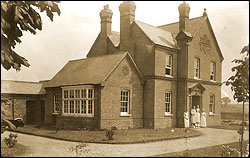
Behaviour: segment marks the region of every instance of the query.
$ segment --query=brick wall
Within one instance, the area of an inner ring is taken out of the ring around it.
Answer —
[[[141,83],[141,80],[129,62],[131,62],[125,58],[118,66],[108,79],[106,81],[104,86],[101,91],[101,129],[107,128],[115,126],[119,129],[138,128],[143,128],[143,87]],[[121,96],[121,89],[128,89],[130,92],[130,112],[131,116],[123,117],[125,116],[120,116],[120,112],[121,102],[120,104]],[[125,66],[128,68],[129,72],[126,76],[123,73],[123,67]]]
[[[100,85],[94,85],[94,117],[76,116],[63,116],[62,111],[62,89],[60,88],[51,88],[47,89],[47,95],[48,97],[46,103],[45,115],[46,117],[46,124],[55,124],[58,128],[75,129],[99,129],[100,127],[100,98]],[[53,95],[58,93],[59,97],[59,114],[57,115],[52,115],[53,111]]]

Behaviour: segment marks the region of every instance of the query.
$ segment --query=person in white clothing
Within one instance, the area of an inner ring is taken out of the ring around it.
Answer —
[[[196,111],[195,107],[194,105],[191,111],[191,127],[195,128],[196,126],[195,127],[196,119],[195,120]]]
[[[198,104],[196,107],[196,113],[195,117],[196,123],[196,128],[199,128],[200,126],[200,120],[201,122],[200,115],[200,109]]]
[[[204,109],[202,109],[201,118],[201,122],[200,126],[203,128],[207,127],[206,126],[206,114]]]
[[[189,128],[189,112],[187,111],[185,112],[184,113],[184,124],[185,128]]]

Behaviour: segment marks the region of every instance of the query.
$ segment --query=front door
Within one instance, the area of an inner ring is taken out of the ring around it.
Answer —
[[[43,124],[44,123],[45,109],[45,101],[43,100],[41,100],[41,123]]]
[[[29,100],[27,101],[26,102],[26,124],[30,125],[35,124],[35,101]]]
[[[198,104],[200,109],[201,109],[201,97],[197,95],[198,96],[195,95],[193,96],[192,97],[192,108],[191,106],[190,111],[193,107],[194,105],[195,107],[196,109]]]

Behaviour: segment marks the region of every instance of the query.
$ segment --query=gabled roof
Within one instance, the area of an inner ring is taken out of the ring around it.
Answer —
[[[106,55],[94,57],[75,60],[69,61],[52,79],[47,83],[45,87],[57,87],[74,85],[101,84],[105,81],[119,64],[125,57],[130,55],[126,51],[126,53],[122,52],[124,53],[118,53],[110,55]]]
[[[224,58],[220,49],[216,38],[211,25],[209,20],[208,16],[200,16],[195,18],[189,19],[189,31],[187,31],[191,33],[192,38],[194,38],[202,26],[207,20],[208,22],[209,28],[211,31],[211,33],[215,41],[217,50],[218,50],[221,60],[225,59]],[[157,27],[167,31],[171,32],[175,38],[178,35],[179,31],[179,22],[175,22],[175,23],[166,24],[166,25],[159,26]]]
[[[110,40],[113,44],[115,47],[119,46],[120,40],[120,33],[118,32],[112,31],[110,36],[109,34],[108,36]]]
[[[152,42],[159,45],[168,47],[169,48],[177,48],[175,44],[174,38],[171,32],[164,30],[160,28],[158,28],[154,26],[135,20],[134,23],[136,23]]]
[[[189,31],[187,32],[190,32],[193,38],[195,35],[197,30],[199,30],[199,29],[202,24],[206,19],[206,17],[202,16],[200,17],[189,19]],[[157,28],[164,29],[162,30],[168,31],[172,33],[175,38],[179,32],[179,22],[174,22],[176,23],[165,24],[167,25],[158,26]]]
[[[5,80],[1,80],[1,93],[8,94],[45,94],[46,92],[43,87],[43,84],[38,82],[33,82],[21,81]]]

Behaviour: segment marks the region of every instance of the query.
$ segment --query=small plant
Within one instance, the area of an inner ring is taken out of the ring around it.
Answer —
[[[4,138],[4,141],[9,148],[13,148],[17,142],[16,138],[19,136],[16,134],[10,133],[9,136],[9,138]]]
[[[222,145],[222,149],[221,154],[220,152],[221,157],[240,157],[240,151],[237,150],[228,146]],[[244,149],[243,157],[249,157],[249,144],[247,144],[245,151]]]
[[[107,138],[109,139],[107,140],[113,140],[114,130],[118,129],[117,128],[113,126],[114,127],[112,127],[109,129],[105,129],[105,133]]]
[[[76,157],[80,157],[85,156],[84,154],[89,152],[90,149],[86,149],[88,145],[89,144],[87,144],[83,142],[81,144],[71,147],[68,149],[72,152],[75,152],[76,153]]]

